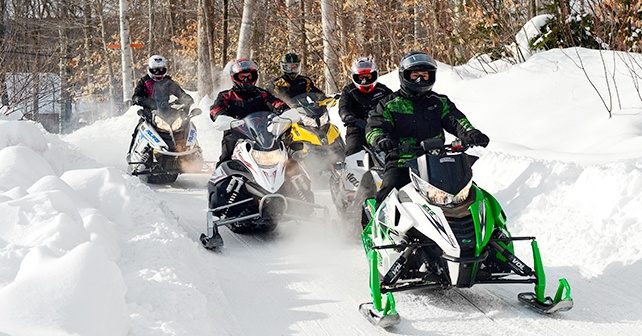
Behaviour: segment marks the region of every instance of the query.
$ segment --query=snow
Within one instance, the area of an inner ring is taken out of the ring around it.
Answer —
[[[202,249],[198,237],[205,229],[207,175],[182,175],[170,186],[149,186],[125,174],[125,155],[137,117],[134,108],[122,116],[103,120],[65,136],[50,134],[29,121],[0,120],[0,335],[381,335],[389,333],[371,325],[357,312],[358,303],[370,301],[366,261],[356,229],[348,223],[283,223],[272,234],[238,235],[222,230],[226,245],[219,253]],[[498,72],[485,72],[474,64],[453,68],[441,63],[434,91],[447,94],[475,125],[491,138],[489,147],[472,151],[481,158],[473,167],[477,183],[497,197],[508,217],[508,225],[513,235],[537,236],[547,275],[548,295],[554,295],[558,277],[570,280],[575,309],[553,316],[541,316],[518,304],[516,294],[533,289],[525,285],[478,285],[469,289],[403,292],[395,295],[402,322],[392,331],[398,335],[542,335],[642,335],[641,277],[642,265],[642,101],[624,61],[642,61],[642,55],[602,52],[583,49],[563,49],[537,53],[520,64],[497,63]],[[194,119],[199,131],[199,140],[209,161],[218,158],[221,135],[214,131],[206,112]],[[380,79],[393,89],[399,88],[396,72]],[[332,208],[327,190],[317,190],[317,198]],[[593,84],[609,106],[608,82],[612,93],[611,118]],[[580,56],[593,86],[577,65]],[[518,248],[518,255],[528,256],[528,246]],[[198,105],[207,112],[209,101],[202,100]],[[611,80],[615,68],[617,88]]]

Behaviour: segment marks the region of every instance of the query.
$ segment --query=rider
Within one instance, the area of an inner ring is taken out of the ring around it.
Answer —
[[[323,91],[316,87],[311,79],[306,76],[300,75],[301,67],[301,59],[296,53],[288,53],[283,56],[280,61],[280,68],[283,73],[281,76],[274,79],[269,83],[268,90],[281,99],[285,101],[289,101],[293,98],[301,94],[311,92],[323,95]]]
[[[194,102],[193,98],[182,89],[167,73],[167,62],[163,56],[159,55],[153,55],[148,59],[147,66],[147,74],[138,81],[132,99],[133,103],[142,107],[142,115],[132,135],[132,140],[130,144],[130,151],[135,140],[140,124],[151,117],[151,110],[163,110],[169,108],[169,99],[171,94],[177,97],[176,103],[183,106],[182,110],[187,113],[190,107]]]
[[[232,62],[230,69],[230,76],[233,82],[233,88],[228,90],[221,91],[218,95],[214,103],[210,108],[210,117],[214,121],[218,115],[225,115],[240,119],[254,112],[263,111],[271,111],[278,114],[283,112],[289,108],[287,104],[267,91],[256,86],[258,78],[258,68],[256,64],[250,60],[245,58],[240,58]],[[238,137],[229,130],[223,134],[221,155],[217,165],[223,162],[231,159],[232,153]]]
[[[489,138],[479,130],[474,128],[463,113],[454,105],[446,95],[436,93],[432,90],[436,77],[437,64],[433,58],[423,52],[414,51],[407,54],[401,59],[398,72],[399,73],[400,89],[379,102],[374,112],[369,116],[366,128],[366,140],[377,149],[386,152],[386,164],[381,188],[377,193],[376,199],[377,205],[381,203],[393,188],[399,189],[410,182],[408,169],[404,165],[405,161],[417,157],[412,153],[404,152],[399,145],[406,143],[413,145],[418,145],[420,141],[431,138],[444,139],[444,130],[460,138],[464,144],[472,144],[486,147],[489,142]]]
[[[392,92],[388,87],[381,83],[378,83],[378,71],[375,61],[367,57],[360,57],[355,60],[350,69],[352,82],[348,84],[343,88],[339,102],[339,114],[346,127],[346,135],[345,139],[346,145],[346,156],[359,152],[367,144],[365,136],[366,121],[370,112],[376,107],[378,101]]]

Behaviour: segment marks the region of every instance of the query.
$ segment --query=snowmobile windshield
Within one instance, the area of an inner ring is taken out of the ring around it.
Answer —
[[[290,125],[289,120],[280,118],[274,113],[266,111],[252,113],[240,120],[232,122],[231,129],[243,137],[253,141],[262,149],[272,149],[279,146],[279,137]]]
[[[472,181],[472,171],[470,161],[466,153],[461,153],[452,155],[422,155],[415,159],[407,161],[406,165],[410,167],[411,173],[411,180],[417,190],[427,194],[431,201],[435,201],[434,196],[436,192],[434,188],[455,198],[464,190],[467,196],[468,190]]]
[[[154,110],[153,120],[155,125],[157,129],[162,131],[169,132],[176,131],[182,128],[186,117],[184,113],[180,111],[175,109],[169,108],[170,109],[158,110]]]
[[[321,118],[325,113],[327,116],[327,111],[326,106],[320,105],[320,101],[318,93],[305,93],[296,96],[292,99],[291,106],[296,108],[303,116],[314,118]]]

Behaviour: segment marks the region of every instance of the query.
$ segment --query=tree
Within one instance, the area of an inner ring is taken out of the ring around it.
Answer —
[[[243,13],[241,25],[240,27],[239,38],[236,57],[239,58],[245,57],[246,58],[251,58],[251,41],[254,30],[255,25],[254,20],[254,12],[255,0],[245,0],[243,7]]]
[[[334,93],[339,92],[338,65],[338,59],[337,50],[338,42],[335,33],[335,10],[333,0],[321,0],[322,21],[323,35],[323,53],[325,84],[325,91],[327,92]]]
[[[122,75],[123,103],[125,109],[131,106],[131,101],[133,93],[132,66],[132,60],[130,42],[129,20],[128,16],[129,6],[128,0],[119,0],[120,12],[120,41],[121,45]]]

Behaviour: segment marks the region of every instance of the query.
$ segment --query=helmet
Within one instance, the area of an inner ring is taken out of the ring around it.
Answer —
[[[294,79],[300,74],[301,68],[301,59],[297,54],[293,53],[288,53],[283,56],[280,61],[280,67],[282,72],[287,75],[292,79]]]
[[[244,58],[240,58],[232,62],[230,69],[230,74],[231,78],[234,83],[234,87],[239,89],[241,91],[249,91],[253,90],[258,79],[258,67],[255,63],[248,59]],[[252,74],[249,76],[245,76],[240,74]]]
[[[148,60],[147,68],[147,72],[150,77],[151,78],[156,81],[160,81],[166,76],[167,72],[167,64],[165,58],[159,55],[152,55]]]
[[[426,53],[417,51],[413,51],[405,55],[401,60],[399,66],[399,78],[401,87],[406,93],[417,95],[430,91],[435,83],[436,77],[437,64],[435,60]],[[412,71],[428,71],[429,77],[427,80],[422,77],[420,77],[415,80],[410,80],[410,75]]]
[[[355,85],[361,92],[368,93],[374,90],[376,84],[378,79],[378,70],[375,62],[368,57],[358,57],[352,65],[350,70],[352,80]]]

